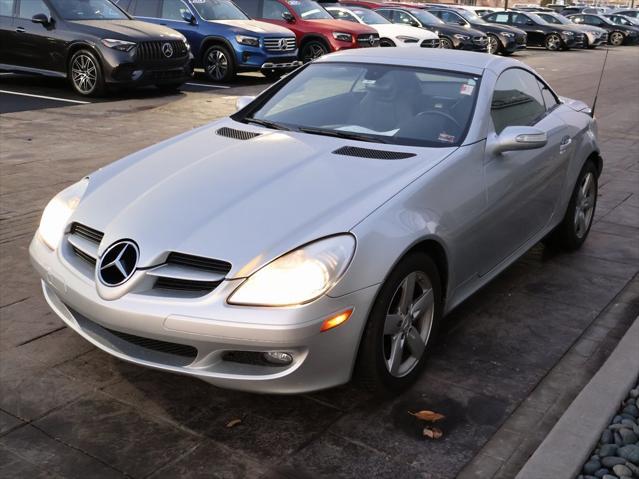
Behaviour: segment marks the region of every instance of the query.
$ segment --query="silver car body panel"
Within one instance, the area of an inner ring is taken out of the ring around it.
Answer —
[[[223,119],[144,149],[91,174],[88,189],[70,221],[81,223],[104,233],[97,252],[99,256],[117,240],[132,239],[140,248],[139,270],[125,284],[111,289],[96,282],[94,268],[74,255],[68,234],[54,252],[36,235],[30,247],[31,260],[41,276],[46,300],[65,323],[98,347],[122,359],[173,372],[191,375],[224,387],[269,393],[297,393],[344,384],[351,377],[360,338],[379,287],[405,253],[428,242],[446,255],[445,312],[449,311],[502,271],[561,222],[579,172],[588,157],[597,153],[596,124],[581,102],[564,99],[534,126],[547,132],[548,142],[545,148],[492,155],[488,147],[495,136],[490,113],[492,93],[499,74],[509,67],[534,71],[515,60],[470,52],[378,48],[343,52],[322,57],[318,62],[362,62],[439,68],[481,76],[473,120],[461,147],[432,148],[379,144],[376,149],[415,153],[412,157],[391,162],[333,154],[344,144],[371,148],[369,143],[288,131],[278,131]],[[225,300],[251,273],[291,250],[321,237],[348,232],[356,237],[356,252],[344,276],[327,294],[306,305],[282,308],[232,306]],[[153,290],[149,270],[163,263],[171,251],[228,261],[232,266],[224,281],[210,293],[194,298]],[[225,361],[227,351],[289,351],[295,358],[290,366],[268,366]],[[197,354],[188,361],[137,345],[118,336],[119,333],[196,348]],[[352,308],[354,313],[346,323],[330,331],[320,332],[321,323],[330,315]],[[247,141],[225,137],[217,133],[223,126],[260,134]]]

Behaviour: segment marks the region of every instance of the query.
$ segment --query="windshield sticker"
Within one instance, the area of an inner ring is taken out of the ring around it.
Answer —
[[[474,90],[474,86],[469,84],[463,84],[461,85],[460,94],[465,95],[472,95],[472,94]]]
[[[448,133],[443,132],[441,133],[440,133],[438,137],[439,141],[449,143],[454,143],[455,141],[455,136],[447,134]]]

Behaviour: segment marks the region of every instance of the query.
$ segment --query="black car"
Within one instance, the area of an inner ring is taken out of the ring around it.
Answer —
[[[455,9],[443,7],[430,7],[428,11],[448,24],[461,26],[468,29],[473,29],[484,32],[488,38],[488,47],[487,52],[493,54],[500,53],[504,55],[509,55],[518,50],[526,48],[527,35],[524,31],[514,27],[489,23],[484,20],[473,12],[463,9]]]
[[[602,15],[588,14],[570,15],[568,18],[577,24],[582,24],[594,26],[602,28],[608,31],[608,42],[614,46],[619,46],[623,44],[635,44],[639,39],[639,34],[634,26],[619,25],[611,21]]]
[[[561,25],[547,23],[535,13],[515,11],[502,11],[490,13],[482,17],[487,22],[513,26],[521,29],[527,33],[527,45],[542,46],[549,50],[554,51],[572,48],[581,48],[585,40],[585,35],[581,33]]]
[[[637,20],[624,15],[616,14],[604,14],[603,17],[604,17],[613,23],[629,27],[634,30],[639,32],[639,23],[636,23]]]
[[[488,46],[488,39],[485,33],[474,29],[469,29],[459,26],[448,25],[438,18],[425,10],[416,8],[409,8],[390,6],[385,6],[374,10],[393,23],[408,25],[423,28],[431,31],[437,34],[440,38],[440,46],[443,48],[480,51],[485,52]]]
[[[192,57],[189,46],[184,36],[172,29],[135,20],[108,0],[0,0],[0,70],[32,73],[67,78],[76,92],[86,96],[97,96],[105,93],[107,85],[132,86],[153,84],[163,88],[177,89],[192,73]]]

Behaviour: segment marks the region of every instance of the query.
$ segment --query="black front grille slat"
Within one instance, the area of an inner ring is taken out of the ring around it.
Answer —
[[[91,241],[98,244],[101,242],[104,235],[103,233],[87,226],[83,225],[79,223],[73,223],[70,230],[71,234],[75,234]]]
[[[230,138],[241,140],[248,140],[252,139],[261,135],[261,133],[259,133],[231,128],[227,127],[223,127],[216,130],[216,134]]]
[[[201,269],[225,275],[229,272],[232,266],[231,264],[225,261],[191,255],[173,252],[169,254],[166,262],[169,264],[176,264]]]
[[[393,151],[379,150],[349,146],[345,146],[333,151],[333,154],[363,158],[377,159],[382,160],[397,160],[404,159],[416,156],[414,153],[401,152]]]
[[[79,257],[91,265],[94,266],[96,265],[96,259],[85,253],[79,249],[75,247],[72,247],[73,252]]]
[[[113,335],[127,342],[137,346],[155,351],[178,356],[186,358],[195,359],[197,355],[197,349],[191,346],[148,338],[138,336],[106,328],[102,328],[104,329]]]
[[[139,61],[156,61],[181,58],[187,55],[188,51],[185,44],[179,40],[169,40],[165,41],[157,41],[139,42],[137,46],[137,57]],[[162,47],[165,43],[169,43],[172,47],[173,53],[171,57],[166,57],[162,51]]]
[[[154,287],[156,289],[160,289],[190,292],[208,292],[214,290],[222,282],[220,281],[214,282],[185,280],[176,278],[166,277],[159,277],[156,281]]]

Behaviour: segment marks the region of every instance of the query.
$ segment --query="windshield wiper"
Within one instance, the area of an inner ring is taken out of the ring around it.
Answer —
[[[298,130],[299,131],[311,134],[315,134],[341,138],[366,142],[385,143],[389,143],[384,139],[374,138],[369,136],[350,132],[346,131],[336,130],[330,130],[318,128],[308,127],[299,127]]]
[[[292,129],[288,127],[281,124],[265,120],[253,118],[244,118],[243,121],[247,123],[252,123],[269,128],[279,130],[287,131],[291,131]]]

